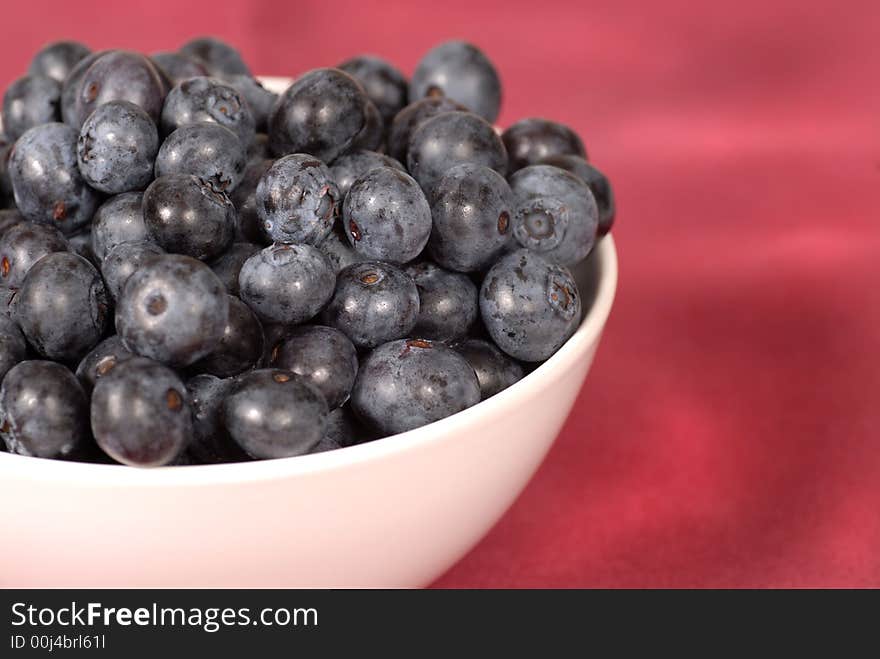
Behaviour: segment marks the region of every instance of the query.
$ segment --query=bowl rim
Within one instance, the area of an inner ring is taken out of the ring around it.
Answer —
[[[151,468],[139,468],[122,465],[78,462],[37,458],[0,451],[0,474],[30,479],[99,487],[200,486],[274,480],[300,475],[328,472],[416,450],[467,430],[474,420],[481,416],[499,414],[526,404],[535,392],[550,384],[557,376],[571,368],[598,342],[611,310],[617,289],[618,263],[614,241],[610,234],[598,241],[595,250],[598,261],[598,283],[595,297],[577,330],[556,353],[519,381],[488,399],[458,413],[422,427],[376,440],[334,450],[285,458],[238,463],[203,465],[174,465]]]

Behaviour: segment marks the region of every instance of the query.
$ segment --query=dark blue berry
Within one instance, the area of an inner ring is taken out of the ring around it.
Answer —
[[[7,89],[3,97],[3,131],[13,141],[33,126],[60,121],[60,105],[61,87],[59,82],[52,78],[44,76],[28,75],[15,80]]]
[[[353,390],[351,403],[356,414],[371,426],[387,435],[408,431],[449,416],[480,402],[480,387],[473,369],[461,355],[444,345],[420,339],[404,339],[385,344],[372,351],[362,364]]]
[[[480,385],[482,401],[505,389],[523,378],[523,369],[518,363],[503,353],[490,342],[479,339],[467,339],[452,345],[454,349],[465,358],[474,370]]]
[[[324,324],[334,327],[342,332],[359,348],[371,348],[409,335],[416,323],[419,312],[419,294],[413,279],[399,268],[388,263],[369,261],[354,264],[343,269],[338,275],[334,295],[321,316]]]
[[[343,229],[338,222],[334,228],[320,244],[318,247],[327,257],[331,263],[336,274],[349,265],[365,261],[369,259],[355,251],[351,245]]]
[[[208,71],[212,75],[223,78],[227,76],[242,75],[250,75],[250,71],[236,48],[214,37],[201,37],[189,41],[180,48],[180,52],[200,62]]]
[[[352,149],[363,150],[377,150],[382,148],[384,137],[384,124],[381,116],[377,108],[372,102],[368,100],[365,105],[365,122],[363,127],[354,141],[351,146]]]
[[[246,166],[246,150],[236,134],[222,125],[210,122],[183,125],[170,134],[162,144],[155,161],[155,175],[159,177],[169,174],[190,174],[210,182],[215,189],[228,192],[235,188],[241,180]]]
[[[152,180],[154,163],[159,149],[158,131],[154,122],[142,108],[127,101],[113,101],[99,106],[83,123],[77,143],[77,154],[79,169],[87,183],[92,187],[109,194],[116,194],[143,189]]]
[[[264,321],[291,325],[304,322],[312,318],[322,309],[334,293],[335,277],[332,266],[326,256],[316,248],[306,245],[279,245],[267,247],[247,260],[242,267],[239,276],[240,296]]]
[[[323,437],[327,421],[328,409],[323,396],[313,387],[297,376],[288,371],[277,369],[263,369],[244,374],[237,379],[223,403],[223,415],[224,425],[235,441],[250,455],[256,458],[275,458],[288,457],[308,453]]]
[[[103,340],[84,356],[76,368],[76,375],[84,389],[87,393],[91,394],[95,384],[100,378],[108,374],[116,365],[137,356],[126,348],[121,338],[116,334]]]
[[[228,300],[229,308],[228,319],[222,336],[219,343],[211,353],[191,366],[191,371],[198,373],[205,373],[223,378],[235,376],[255,367],[263,356],[264,348],[264,336],[262,327],[256,316],[246,304],[236,297],[229,295]]]
[[[72,41],[57,41],[48,44],[39,50],[32,59],[28,70],[29,74],[39,76],[48,76],[60,83],[64,81],[77,64],[91,53],[88,47],[78,42]]]
[[[480,289],[480,310],[484,325],[494,342],[506,353],[516,359],[528,362],[542,361],[554,354],[576,330],[581,318],[581,299],[573,277],[566,268],[553,264],[530,250],[520,249],[504,257],[489,270]]]
[[[145,264],[130,276],[124,287],[116,308],[116,327],[127,348],[141,355],[175,366],[186,366],[211,353],[223,337],[229,313],[228,296],[223,285],[207,265],[190,257],[178,255],[165,255]]]
[[[277,94],[268,90],[256,79],[249,75],[241,74],[226,77],[224,81],[238,91],[248,104],[254,117],[257,131],[264,133],[267,129],[269,116],[278,98]]]
[[[325,452],[342,448],[340,444],[329,436],[325,435],[309,452],[309,454],[313,454]]]
[[[81,121],[78,117],[78,110],[77,105],[80,82],[91,64],[107,51],[99,51],[85,56],[76,63],[62,82],[62,86],[60,103],[62,122],[72,126],[78,131],[81,125]]]
[[[197,60],[182,53],[169,51],[155,53],[149,57],[154,64],[173,86],[184,80],[192,77],[209,76],[207,69]]]
[[[553,121],[541,118],[525,118],[512,125],[503,132],[502,139],[507,149],[510,162],[510,171],[514,172],[526,166],[537,164],[548,157],[569,154],[586,158],[586,151],[580,137],[569,127]]]
[[[266,233],[263,222],[257,210],[256,191],[259,181],[274,161],[266,158],[259,158],[248,161],[241,182],[230,192],[230,197],[237,210],[236,242],[248,242],[267,247],[272,241]]]
[[[212,375],[202,374],[189,379],[186,385],[192,410],[194,438],[187,449],[188,456],[196,463],[209,464],[248,461],[252,459],[232,439],[224,426],[222,410],[223,402],[234,383],[233,379],[221,379]]]
[[[59,458],[70,457],[82,448],[88,437],[88,403],[86,395],[73,373],[60,364],[47,361],[23,361],[11,369],[4,378],[0,390],[0,413],[2,417],[0,432],[8,450],[15,454],[47,458]]]
[[[451,341],[465,336],[478,316],[478,295],[476,287],[467,275],[447,271],[428,261],[407,266],[405,271],[411,276],[417,287],[420,301],[418,319],[411,333],[415,337],[442,341]]]
[[[337,447],[345,447],[369,441],[374,439],[374,434],[362,424],[352,412],[349,404],[332,410],[328,416],[324,439],[328,444],[326,450]]]
[[[347,401],[356,377],[358,366],[357,352],[350,340],[341,332],[333,328],[322,326],[303,326],[292,330],[286,338],[273,349],[270,363],[272,367],[288,370],[300,376],[321,392],[331,409],[337,408]]]
[[[124,464],[144,467],[159,466],[172,463],[191,440],[193,434],[191,413],[186,387],[173,370],[153,360],[136,357],[119,363],[96,382],[91,401],[91,424],[96,441],[103,451],[115,460]]]
[[[118,300],[129,277],[136,271],[165,253],[162,248],[149,241],[137,241],[123,243],[118,245],[108,252],[101,264],[101,272],[107,288],[108,293],[114,302]]]
[[[0,280],[3,286],[15,289],[19,288],[33,265],[46,255],[56,252],[64,252],[69,250],[69,244],[58,230],[50,226],[27,223],[22,223],[10,227],[0,238]]]
[[[26,221],[26,220],[17,209],[0,209],[0,239],[7,230],[16,225]]]
[[[399,70],[387,61],[378,57],[370,55],[363,55],[348,60],[340,64],[338,68],[353,76],[361,83],[369,98],[375,105],[381,116],[384,124],[388,124],[401,109],[407,104],[408,88],[407,80]]]
[[[460,41],[448,41],[433,48],[420,61],[410,83],[409,96],[411,100],[440,95],[447,97],[463,105],[492,123],[497,118],[501,101],[501,83],[495,68],[485,55],[474,45]]]
[[[86,228],[68,238],[69,251],[84,258],[97,268],[100,269],[100,263],[94,253],[92,245],[91,227]]]
[[[462,111],[467,109],[453,100],[443,97],[431,97],[415,101],[401,110],[394,118],[390,125],[387,140],[389,155],[401,162],[406,162],[407,158],[410,136],[417,127],[426,120],[441,113],[452,111]]]
[[[390,167],[405,171],[401,163],[387,155],[368,150],[357,150],[343,155],[337,158],[330,167],[330,171],[338,186],[340,195],[340,199],[344,199],[353,182],[378,167]]]
[[[256,208],[266,234],[276,242],[316,245],[322,241],[330,231],[337,215],[341,199],[338,187],[326,165],[312,156],[304,154],[291,154],[277,160],[268,168],[260,179],[255,192]]]
[[[11,368],[25,359],[27,354],[27,345],[24,337],[17,323],[5,316],[0,315],[0,381]]]
[[[230,295],[239,296],[239,275],[244,262],[249,258],[261,250],[261,246],[245,242],[237,242],[232,244],[228,250],[210,264],[211,268],[222,282]]]
[[[95,256],[100,263],[113,248],[122,243],[143,241],[148,239],[147,229],[144,223],[142,206],[143,192],[129,192],[111,197],[98,208],[94,215],[92,223],[92,243]]]
[[[597,236],[601,237],[609,232],[613,225],[616,212],[615,201],[612,187],[607,177],[599,170],[580,156],[566,154],[553,156],[544,159],[540,164],[552,165],[566,170],[581,178],[589,187],[595,199],[598,210],[598,225]]]
[[[548,165],[532,165],[517,171],[510,179],[510,185],[516,199],[516,209],[513,219],[513,234],[520,245],[539,253],[549,261],[571,267],[586,258],[595,244],[598,222],[598,211],[594,197],[586,183],[570,172]]]
[[[161,115],[161,131],[165,136],[185,125],[204,122],[217,123],[235,132],[245,147],[249,147],[255,139],[255,118],[243,97],[232,87],[212,78],[204,77],[197,77],[184,80],[174,86],[168,94]]]
[[[462,272],[482,271],[492,265],[511,243],[513,238],[512,221],[515,208],[514,196],[506,180],[494,170],[480,165],[470,164],[460,164],[446,171],[435,187],[432,199],[433,230],[428,245],[428,252],[437,263],[449,269]]]

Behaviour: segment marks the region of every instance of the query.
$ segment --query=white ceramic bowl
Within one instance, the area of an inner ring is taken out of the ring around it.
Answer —
[[[618,263],[612,238],[605,237],[590,258],[575,272],[587,312],[577,332],[556,354],[521,381],[479,405],[425,427],[377,441],[320,454],[252,463],[147,469],[35,459],[4,453],[0,458],[0,586],[215,587],[406,587],[427,585],[468,551],[496,522],[528,482],[563,425],[592,362],[615,295]],[[270,85],[284,87],[285,81],[268,80]]]

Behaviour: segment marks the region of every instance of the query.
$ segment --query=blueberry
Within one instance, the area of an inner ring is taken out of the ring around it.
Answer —
[[[111,197],[98,208],[94,215],[92,223],[92,245],[95,256],[100,263],[113,248],[122,243],[143,241],[148,239],[147,229],[144,223],[142,206],[143,192],[128,192]]]
[[[325,435],[308,453],[313,454],[325,452],[342,448],[340,444],[329,436]]]
[[[432,117],[445,112],[466,110],[466,108],[452,100],[444,97],[432,97],[418,100],[403,108],[394,118],[389,128],[387,141],[389,155],[401,162],[406,162],[410,137],[413,131],[426,120]]]
[[[221,341],[212,352],[191,366],[193,372],[204,373],[223,378],[235,376],[255,367],[263,356],[264,348],[264,334],[259,320],[246,304],[236,297],[228,295],[229,310],[228,318]]]
[[[224,126],[210,122],[183,125],[170,134],[162,144],[155,162],[155,172],[157,177],[169,174],[191,174],[210,182],[215,189],[229,192],[237,186],[243,176],[246,164],[246,150],[236,134]]]
[[[369,259],[355,251],[352,247],[343,229],[337,223],[327,237],[322,241],[318,247],[327,257],[333,267],[334,273],[338,275],[340,271],[349,265],[365,261]]]
[[[288,336],[273,349],[270,365],[275,368],[285,369],[298,375],[321,392],[331,409],[337,408],[347,401],[354,383],[358,368],[357,352],[350,340],[341,332],[333,328],[322,326],[303,326],[292,330]]]
[[[163,105],[166,90],[161,76],[151,61],[142,54],[120,50],[111,50],[98,55],[83,73],[77,84],[75,105],[70,121],[75,127],[80,127],[87,117],[99,106],[112,101],[128,101],[142,108],[154,122],[158,121]]]
[[[368,100],[365,105],[365,122],[363,127],[354,141],[351,146],[352,149],[363,150],[377,150],[381,148],[384,140],[384,126],[381,115],[376,107],[372,102]]]
[[[227,195],[213,186],[209,181],[188,174],[169,174],[155,179],[145,191],[143,201],[143,215],[149,238],[169,252],[188,255],[203,260],[210,260],[222,254],[233,241],[236,223],[236,211]]]
[[[16,225],[26,221],[25,219],[17,209],[0,209],[0,239],[4,235],[7,230]]]
[[[239,275],[244,262],[249,258],[261,250],[261,246],[245,242],[238,242],[231,245],[228,250],[210,264],[211,268],[222,282],[230,295],[238,296],[240,291],[239,282]]]
[[[78,131],[81,125],[81,121],[78,117],[77,103],[80,83],[89,67],[102,55],[109,51],[100,51],[89,54],[78,61],[63,80],[62,85],[60,105],[62,121],[67,124],[72,126]]]
[[[256,129],[261,132],[266,132],[268,125],[268,118],[278,98],[277,94],[268,90],[256,79],[249,75],[240,74],[226,77],[224,81],[238,91],[248,104],[254,117]]]
[[[371,426],[388,435],[408,431],[449,416],[480,402],[480,388],[474,371],[464,358],[447,346],[420,339],[404,339],[387,343],[372,351],[362,364],[353,390],[351,403],[356,414]]]
[[[349,404],[341,407],[331,410],[328,416],[324,439],[329,444],[327,450],[337,447],[345,447],[369,441],[374,439],[373,433],[363,426],[352,412]]]
[[[433,48],[419,62],[411,80],[409,90],[409,99],[414,100],[427,96],[446,96],[470,109],[490,122],[494,122],[498,115],[501,101],[501,85],[499,77],[495,69],[483,52],[473,45],[462,41],[448,41]]]
[[[408,262],[420,254],[427,242],[431,231],[431,211],[424,194],[416,181],[403,171],[389,167],[379,167],[368,172],[352,184],[343,204],[343,222],[349,241],[357,252],[369,258],[400,263]]]
[[[321,242],[331,230],[341,201],[339,190],[329,170],[324,163],[309,155],[303,154],[291,154],[276,161],[267,169],[259,181],[255,194],[256,209],[267,235],[274,241],[284,243],[301,243],[315,245]]]
[[[332,266],[326,256],[316,248],[306,245],[279,245],[267,247],[247,260],[241,268],[239,280],[241,298],[265,321],[287,324],[297,324],[313,318],[325,305],[334,293],[335,277]]]
[[[339,273],[333,297],[321,316],[323,323],[342,331],[358,348],[370,348],[409,335],[416,323],[419,313],[419,294],[413,279],[399,268],[388,263],[369,261],[348,266]]]
[[[77,132],[69,126],[59,123],[49,123],[32,128],[19,138],[11,157],[9,171],[17,207],[26,218],[34,222],[51,223],[67,234],[72,234],[90,221],[99,202],[98,194],[84,181],[77,164]]]
[[[240,242],[249,242],[259,245],[266,246],[272,242],[266,233],[263,223],[257,211],[256,190],[259,181],[274,161],[270,159],[259,158],[249,161],[245,169],[241,182],[230,192],[230,197],[237,210],[236,240]]]
[[[16,318],[29,342],[41,356],[61,361],[77,362],[101,339],[107,326],[111,305],[103,280],[93,265],[80,256],[67,252],[57,252],[43,257],[29,271],[23,282],[15,303]]]
[[[480,291],[480,312],[486,329],[499,348],[516,359],[528,362],[543,361],[555,353],[576,330],[581,318],[581,299],[573,277],[567,269],[553,264],[529,250],[521,249],[502,257],[487,273]]]
[[[413,336],[440,341],[451,341],[465,336],[478,316],[477,288],[467,275],[446,271],[433,263],[426,261],[408,266],[405,270],[412,278],[416,285],[419,293],[419,315],[415,326],[411,332]]]
[[[612,228],[616,211],[613,191],[608,179],[603,173],[580,156],[564,154],[549,157],[543,160],[540,164],[552,165],[567,170],[582,179],[589,187],[595,199],[598,210],[598,225],[597,236],[600,237],[608,233]]]
[[[0,239],[0,281],[2,285],[11,288],[16,288],[20,287],[25,277],[34,264],[49,253],[68,251],[69,245],[61,233],[50,226],[21,223],[9,228]]]
[[[178,52],[167,51],[163,52],[154,53],[150,58],[159,71],[165,75],[165,76],[173,86],[184,80],[192,77],[207,76],[209,75],[207,70],[199,61],[194,58]]]
[[[152,179],[154,163],[159,149],[158,131],[154,122],[142,108],[127,101],[113,101],[99,106],[83,123],[77,143],[77,155],[80,172],[89,185],[105,193],[114,194],[143,189]]]
[[[406,170],[401,163],[387,155],[368,150],[357,150],[338,157],[330,167],[330,171],[338,186],[340,195],[340,199],[344,199],[353,182],[362,176],[379,167],[389,167],[404,171]]]
[[[3,131],[10,138],[14,140],[32,127],[60,120],[60,104],[61,84],[51,77],[30,75],[15,80],[7,89],[3,97]]]
[[[96,441],[103,451],[115,460],[124,464],[146,467],[170,464],[181,453],[193,435],[191,412],[186,387],[173,370],[153,360],[136,357],[119,363],[96,382],[91,401],[91,424]]]
[[[84,258],[97,268],[100,269],[100,265],[93,251],[91,231],[90,227],[88,227],[68,238],[69,251]]]
[[[218,345],[224,334],[229,312],[228,296],[221,282],[207,265],[193,258],[177,255],[165,255],[145,264],[130,276],[118,301],[116,312],[116,327],[127,348],[141,355],[175,366],[186,366],[211,353]]]
[[[525,118],[512,125],[503,132],[502,139],[507,149],[510,162],[510,170],[513,172],[526,166],[536,164],[549,157],[566,154],[574,155],[586,158],[586,152],[580,137],[569,127],[553,121],[541,118]]]
[[[0,316],[0,381],[12,367],[25,360],[27,353],[27,345],[24,337],[18,325],[8,317]]]
[[[435,261],[444,267],[461,272],[481,271],[491,266],[512,242],[512,219],[515,207],[514,196],[506,180],[494,170],[480,165],[460,164],[447,170],[434,188],[432,203],[433,230],[428,245],[428,252]]]
[[[97,380],[111,371],[117,364],[137,356],[126,348],[121,338],[116,334],[103,340],[84,356],[76,368],[76,375],[85,391],[90,395]]]
[[[455,111],[442,113],[424,121],[411,134],[407,156],[408,170],[426,191],[430,191],[432,187],[448,169],[458,164],[469,163],[487,166],[505,176],[507,169],[507,155],[503,144],[491,125],[475,114]]]
[[[6,318],[15,321],[15,307],[14,303],[18,293],[18,289],[16,288],[0,287],[0,317]]]
[[[14,207],[14,195],[9,170],[10,161],[14,145],[14,143],[0,146],[0,204],[4,209]]]
[[[72,456],[88,439],[88,404],[86,395],[76,378],[67,368],[53,361],[22,361],[7,372],[0,388],[0,408],[3,420],[0,432],[9,451],[16,454],[47,458],[60,458]]]
[[[221,379],[212,375],[202,374],[187,380],[186,385],[192,410],[194,437],[186,451],[195,463],[210,464],[249,461],[250,457],[231,438],[225,428],[222,416],[223,401],[234,382],[232,379]]]
[[[339,65],[339,69],[349,74],[358,80],[366,92],[369,99],[374,103],[382,118],[384,124],[388,124],[401,109],[407,104],[408,86],[407,80],[399,70],[387,61],[378,57],[370,55],[363,55],[348,60]]]
[[[324,436],[328,412],[327,404],[317,390],[290,372],[278,369],[262,369],[240,376],[225,399],[222,407],[224,424],[235,441],[250,455],[257,458],[280,458],[308,453]]]
[[[89,48],[79,42],[71,41],[58,41],[47,44],[36,53],[31,61],[28,71],[29,75],[47,76],[62,84],[77,63],[90,54]]]
[[[201,37],[189,41],[180,48],[180,52],[200,62],[208,71],[212,75],[220,77],[239,75],[250,75],[250,71],[237,50],[230,45],[218,39],[211,37]]]
[[[147,263],[154,261],[166,252],[157,245],[148,241],[133,241],[119,244],[107,253],[101,265],[101,271],[108,293],[113,301],[118,300],[129,277],[137,270]]]
[[[518,363],[503,353],[490,342],[479,339],[467,339],[452,345],[454,349],[465,358],[474,370],[480,385],[482,400],[485,400],[520,380],[523,376],[523,369]]]
[[[161,133],[167,135],[184,125],[205,122],[214,122],[232,130],[247,149],[255,139],[255,118],[244,98],[232,87],[212,78],[204,77],[196,77],[182,81],[172,88],[167,97],[161,115]]]
[[[366,111],[367,97],[360,84],[351,76],[337,69],[322,69],[311,70],[298,79],[282,94],[269,119],[269,140],[276,155],[295,153],[308,153],[325,162],[330,162],[351,148],[366,122]]]
[[[570,267],[585,259],[594,246],[598,224],[598,209],[592,193],[584,181],[567,171],[548,165],[532,165],[517,171],[510,179],[510,185],[516,200],[516,209],[513,219],[513,234],[520,245],[540,253],[546,260]]]

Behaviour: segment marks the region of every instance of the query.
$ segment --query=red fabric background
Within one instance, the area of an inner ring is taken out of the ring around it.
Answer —
[[[95,48],[125,46],[148,51],[172,48],[194,34],[215,33],[239,45],[256,72],[290,75],[364,51],[383,53],[409,73],[429,44],[460,36],[480,44],[498,65],[506,87],[502,125],[526,115],[543,115],[571,124],[583,135],[593,160],[612,177],[619,201],[620,290],[598,357],[568,424],[536,478],[502,521],[476,549],[436,583],[440,587],[799,586],[880,586],[880,93],[880,6],[876,1],[828,2],[745,0],[736,3],[652,2],[464,2],[377,4],[350,1],[293,3],[272,0],[230,2],[27,2],[6,6],[0,80],[3,86],[25,69],[32,52],[46,40],[78,37]]]

